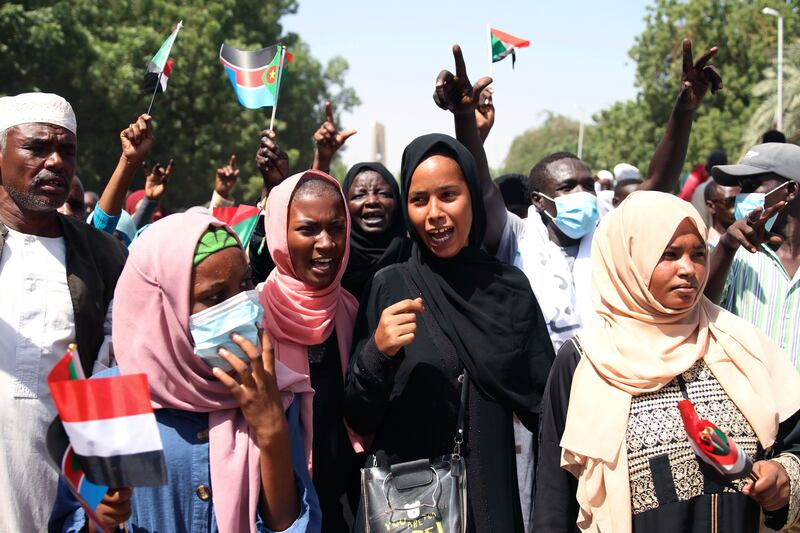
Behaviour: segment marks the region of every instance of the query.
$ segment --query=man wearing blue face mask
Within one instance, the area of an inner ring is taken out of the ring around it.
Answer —
[[[580,329],[590,315],[591,272],[589,261],[592,234],[599,217],[592,173],[577,156],[564,152],[548,156],[534,167],[529,180],[533,203],[525,220],[506,210],[499,188],[492,182],[486,156],[476,122],[475,114],[481,92],[491,82],[491,78],[480,78],[474,85],[469,81],[460,48],[454,47],[457,72],[442,71],[437,79],[434,100],[439,107],[453,113],[456,137],[471,153],[475,159],[486,212],[486,230],[483,247],[500,261],[517,265],[526,273],[548,326],[551,341],[556,350]],[[685,159],[694,113],[709,90],[714,94],[722,87],[722,79],[716,68],[707,62],[718,52],[715,46],[694,62],[691,41],[686,38],[683,42],[682,71],[678,96],[666,126],[665,133],[654,154],[640,189],[670,192],[675,188]],[[531,530],[535,439],[518,423],[515,427],[518,451],[517,460],[521,503],[527,531]],[[547,531],[553,529],[548,526],[540,530]]]
[[[717,183],[724,185],[741,185],[741,192],[737,195],[734,210],[736,220],[721,237],[710,258],[710,278],[704,294],[712,300],[720,302],[721,306],[758,326],[783,348],[796,367],[800,364],[800,193],[800,147],[792,144],[766,143],[752,147],[738,164],[717,166],[712,169],[712,176]]]

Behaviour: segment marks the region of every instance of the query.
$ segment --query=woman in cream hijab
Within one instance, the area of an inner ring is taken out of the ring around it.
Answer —
[[[651,532],[758,532],[763,517],[770,528],[779,529],[797,522],[800,506],[800,379],[785,354],[754,326],[714,305],[702,295],[707,279],[707,227],[691,205],[671,195],[657,192],[636,192],[605,218],[596,232],[592,250],[593,300],[598,319],[561,348],[552,369],[544,401],[534,520],[534,531]],[[759,481],[742,480],[728,481],[697,458],[689,442],[676,404],[688,395],[701,419],[708,419],[731,437],[753,462]]]

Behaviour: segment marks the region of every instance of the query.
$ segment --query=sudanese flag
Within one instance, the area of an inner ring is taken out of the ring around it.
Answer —
[[[147,70],[144,75],[142,83],[142,91],[146,93],[152,93],[158,90],[161,92],[166,92],[167,82],[172,69],[173,61],[169,58],[173,46],[179,32],[183,25],[180,20],[175,29],[164,42],[157,52],[152,58],[148,64]]]
[[[493,28],[489,28],[490,34],[491,54],[493,63],[500,61],[511,55],[512,59],[512,69],[515,63],[515,50],[521,48],[528,47],[530,42]]]
[[[67,353],[48,375],[48,384],[64,431],[68,437],[71,448],[83,474],[93,484],[116,488],[123,487],[150,487],[164,485],[167,481],[163,447],[151,402],[146,375],[136,374],[90,379],[83,378],[75,347],[71,346]]]

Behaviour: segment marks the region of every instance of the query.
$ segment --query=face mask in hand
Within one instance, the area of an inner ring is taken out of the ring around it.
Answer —
[[[251,290],[242,292],[218,304],[190,316],[190,330],[194,343],[194,350],[197,355],[212,368],[217,367],[227,372],[231,371],[232,367],[218,355],[218,348],[224,348],[228,350],[241,360],[248,361],[248,356],[229,338],[234,331],[259,347],[258,324],[262,321],[263,309],[258,302],[257,291]]]
[[[539,195],[554,202],[557,214],[555,218],[545,211],[547,215],[554,221],[559,230],[572,239],[580,239],[594,229],[599,218],[596,196],[586,192],[579,192],[560,196],[554,199],[540,193]]]
[[[738,220],[744,219],[757,208],[764,209],[767,196],[775,192],[789,183],[788,181],[766,193],[741,193],[736,196],[734,211],[735,219]],[[764,227],[767,232],[771,231],[777,218],[777,213],[766,222]]]

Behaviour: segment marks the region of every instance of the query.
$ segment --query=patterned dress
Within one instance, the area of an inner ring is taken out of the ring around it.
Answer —
[[[631,497],[632,529],[634,533],[698,533],[702,532],[755,533],[760,531],[762,510],[756,502],[739,491],[748,481],[740,480],[730,483],[697,458],[689,445],[677,405],[683,398],[677,378],[658,391],[632,398],[626,437]],[[544,399],[541,425],[539,462],[536,479],[533,531],[552,533],[578,531],[575,524],[579,512],[576,498],[577,480],[560,466],[561,449],[559,445],[564,430],[573,376],[581,356],[574,343],[568,341],[561,348],[552,368]],[[769,458],[781,463],[790,478],[790,502],[783,509],[765,514],[766,524],[776,530],[797,522],[800,509],[800,411],[781,423],[775,445],[770,450],[762,450],[750,425],[722,387],[704,361],[700,360],[681,375],[689,397],[701,419],[708,419],[724,431],[755,461]]]

